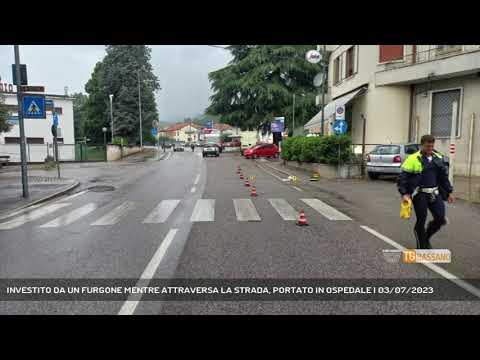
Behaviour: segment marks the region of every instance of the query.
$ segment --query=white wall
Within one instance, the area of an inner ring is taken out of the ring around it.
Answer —
[[[54,156],[53,144],[27,144],[26,148],[27,162],[44,162],[47,155]],[[0,144],[0,155],[6,155],[10,156],[9,162],[21,162],[20,149],[20,144]],[[75,145],[71,144],[64,145],[59,143],[59,157],[60,161],[75,161]]]
[[[333,83],[334,76],[333,69],[334,59],[351,47],[353,45],[339,45],[331,55],[329,65],[329,85],[331,88],[331,94],[332,98],[337,98],[362,86],[371,82],[374,78],[378,57],[378,45],[357,45],[357,73],[337,84]]]
[[[61,134],[64,140],[64,144],[75,144],[74,134],[73,111],[73,102],[71,98],[59,97],[52,97],[46,96],[46,99],[52,99],[56,108],[61,107],[63,113],[58,115],[59,121],[59,127],[61,130]],[[25,131],[26,137],[43,137],[45,143],[53,143],[53,137],[51,133],[51,126],[53,122],[52,114],[49,110],[46,115],[46,119],[24,119]],[[5,144],[4,137],[19,137],[19,126],[14,124],[8,133],[0,133],[0,144]],[[5,104],[10,105],[17,105],[17,99],[16,94],[5,94]],[[11,115],[17,115],[16,112]]]

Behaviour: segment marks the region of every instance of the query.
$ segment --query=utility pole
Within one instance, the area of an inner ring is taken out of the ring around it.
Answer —
[[[140,76],[140,70],[137,71],[138,84],[138,88],[139,104],[139,112],[140,130],[140,147],[143,147],[143,143],[142,124],[142,118],[141,99],[141,95]]]
[[[23,112],[23,97],[21,87],[22,83],[21,82],[20,62],[19,49],[19,45],[14,45],[15,68],[16,72],[17,88],[17,93],[18,113],[20,133],[20,144],[21,162],[22,184],[23,198],[29,198],[28,179],[27,171],[26,150],[26,142],[24,125]]]

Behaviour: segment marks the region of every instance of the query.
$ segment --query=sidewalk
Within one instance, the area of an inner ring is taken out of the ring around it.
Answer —
[[[17,172],[13,172],[9,173],[0,173],[0,215],[12,210],[17,209],[46,198],[69,191],[79,184],[75,179],[70,179],[42,176],[28,176],[29,192],[29,198],[25,199],[22,195],[22,182],[21,175]]]

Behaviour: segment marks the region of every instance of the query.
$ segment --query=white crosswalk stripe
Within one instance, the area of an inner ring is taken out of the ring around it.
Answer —
[[[59,204],[54,204],[43,207],[39,209],[34,210],[23,215],[17,217],[9,221],[0,224],[0,230],[8,230],[16,228],[29,222],[34,221],[44,216],[54,212],[60,209],[70,205],[70,203],[57,203]]]
[[[333,221],[342,220],[352,220],[351,218],[332,207],[318,199],[300,199],[304,202],[326,218]]]
[[[164,223],[179,204],[180,200],[162,200],[159,204],[143,221],[143,223]]]
[[[68,225],[76,221],[94,211],[97,207],[95,203],[90,203],[85,205],[59,217],[39,227],[43,228],[58,227]]]
[[[238,221],[262,221],[253,203],[250,199],[233,199],[234,206],[236,215]]]
[[[114,225],[124,216],[130,211],[135,208],[135,203],[130,201],[126,201],[111,211],[107,214],[91,224],[91,225],[96,226]]]
[[[215,199],[199,199],[196,203],[190,219],[191,222],[210,222],[215,220]]]
[[[0,230],[7,230],[16,228],[45,216],[71,204],[61,202],[25,210],[9,215],[10,220],[0,224]],[[156,207],[143,219],[142,224],[159,224],[167,222],[172,216],[181,201],[180,199],[161,200]],[[90,224],[92,226],[100,226],[115,225],[128,220],[123,220],[131,212],[138,207],[138,203],[131,201],[126,201],[121,204]],[[97,210],[97,204],[89,203],[62,215],[40,226],[42,228],[53,228],[68,225]],[[263,221],[252,199],[245,198],[243,199],[232,199],[237,222]],[[215,222],[215,199],[198,199],[195,204],[190,217],[190,222]],[[331,221],[352,220],[350,217],[318,199],[313,198],[299,199],[324,217]],[[297,220],[298,212],[285,198],[271,198],[266,200],[284,221],[292,221]],[[226,212],[222,209],[222,214]]]
[[[268,199],[268,200],[272,206],[282,218],[283,220],[287,221],[296,220],[298,215],[294,208],[284,199],[278,198],[274,199]]]

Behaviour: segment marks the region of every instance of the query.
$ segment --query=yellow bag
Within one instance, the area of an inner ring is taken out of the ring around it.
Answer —
[[[400,217],[403,219],[409,219],[411,215],[412,206],[412,202],[410,198],[409,200],[405,201],[402,201],[400,207]]]

